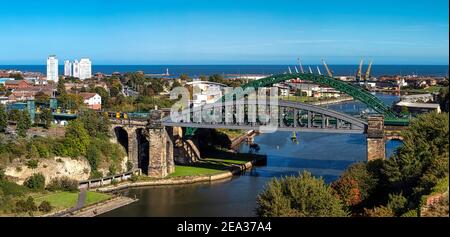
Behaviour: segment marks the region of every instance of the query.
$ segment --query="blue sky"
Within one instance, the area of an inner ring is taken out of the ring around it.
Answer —
[[[331,1],[290,1],[286,0],[268,1],[234,1],[197,1],[179,0],[157,1],[92,1],[78,0],[74,1],[6,1],[1,4],[0,23],[0,64],[44,64],[48,54],[56,54],[60,60],[78,58],[86,56],[91,58],[94,64],[294,64],[299,55],[305,63],[320,63],[320,58],[325,58],[329,64],[357,64],[361,57],[371,58],[378,64],[449,64],[449,11],[448,0],[419,1],[413,0],[405,1],[381,0],[373,1],[353,0]]]

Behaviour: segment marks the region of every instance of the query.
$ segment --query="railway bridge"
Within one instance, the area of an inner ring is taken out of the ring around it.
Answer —
[[[174,171],[174,129],[183,128],[187,131],[186,135],[191,135],[199,128],[216,129],[220,128],[231,129],[254,130],[263,132],[274,131],[290,131],[309,132],[366,134],[367,140],[367,160],[385,159],[385,140],[390,139],[401,139],[401,136],[394,132],[409,124],[409,120],[401,118],[378,98],[362,88],[333,78],[321,75],[296,73],[277,75],[262,79],[253,81],[241,87],[240,91],[225,95],[222,99],[213,104],[184,109],[178,112],[178,116],[164,116],[162,111],[154,110],[147,114],[135,116],[131,113],[125,118],[111,117],[113,124],[111,130],[117,139],[126,149],[130,160],[135,168],[140,168],[151,177],[164,177]],[[376,114],[370,116],[365,120],[326,108],[298,102],[280,100],[275,104],[250,98],[246,92],[246,88],[254,88],[267,87],[273,84],[294,79],[300,79],[330,86],[364,103],[374,110]],[[390,128],[386,133],[385,128]]]

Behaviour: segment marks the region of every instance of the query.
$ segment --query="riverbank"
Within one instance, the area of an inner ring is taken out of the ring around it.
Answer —
[[[112,192],[130,188],[142,187],[149,186],[156,186],[179,185],[193,184],[195,183],[212,182],[222,180],[231,179],[234,175],[238,175],[250,169],[254,166],[258,165],[262,165],[266,163],[266,158],[258,157],[252,160],[242,164],[232,164],[228,165],[228,170],[220,171],[220,170],[215,174],[194,175],[186,176],[179,176],[171,177],[163,179],[154,179],[138,181],[135,182],[129,181],[103,187],[96,188],[95,191],[102,192]]]
[[[127,197],[121,196],[117,196],[106,201],[95,204],[81,209],[77,211],[65,214],[60,216],[61,217],[94,217],[119,208],[130,204],[139,200]]]

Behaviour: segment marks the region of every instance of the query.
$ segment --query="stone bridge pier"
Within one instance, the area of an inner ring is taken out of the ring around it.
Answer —
[[[386,153],[385,143],[384,130],[384,116],[372,116],[368,118],[367,135],[367,161],[372,161],[378,159],[385,159]]]
[[[113,135],[117,142],[123,146],[127,153],[128,157],[128,161],[132,164],[133,168],[139,168],[150,177],[161,178],[175,171],[173,150],[174,146],[171,133],[172,133],[171,129],[162,126],[160,121],[162,114],[158,111],[152,111],[149,121],[141,121],[117,120],[113,121],[112,129]]]

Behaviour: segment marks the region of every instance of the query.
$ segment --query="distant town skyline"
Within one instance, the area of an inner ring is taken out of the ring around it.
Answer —
[[[80,0],[78,4],[72,6],[68,9],[58,1],[51,0],[44,2],[8,2],[3,4],[5,11],[0,22],[3,35],[0,39],[0,65],[45,65],[48,55],[56,54],[61,61],[89,56],[98,65],[175,65],[286,64],[295,64],[298,56],[306,64],[319,64],[323,57],[329,65],[348,64],[358,64],[360,59],[372,60],[379,65],[449,65],[449,16],[447,0],[425,1],[393,1],[381,0],[367,5],[355,0],[318,2],[283,0],[262,3],[258,1],[225,1],[221,2],[168,0],[162,3],[158,1],[147,1],[109,2]]]

